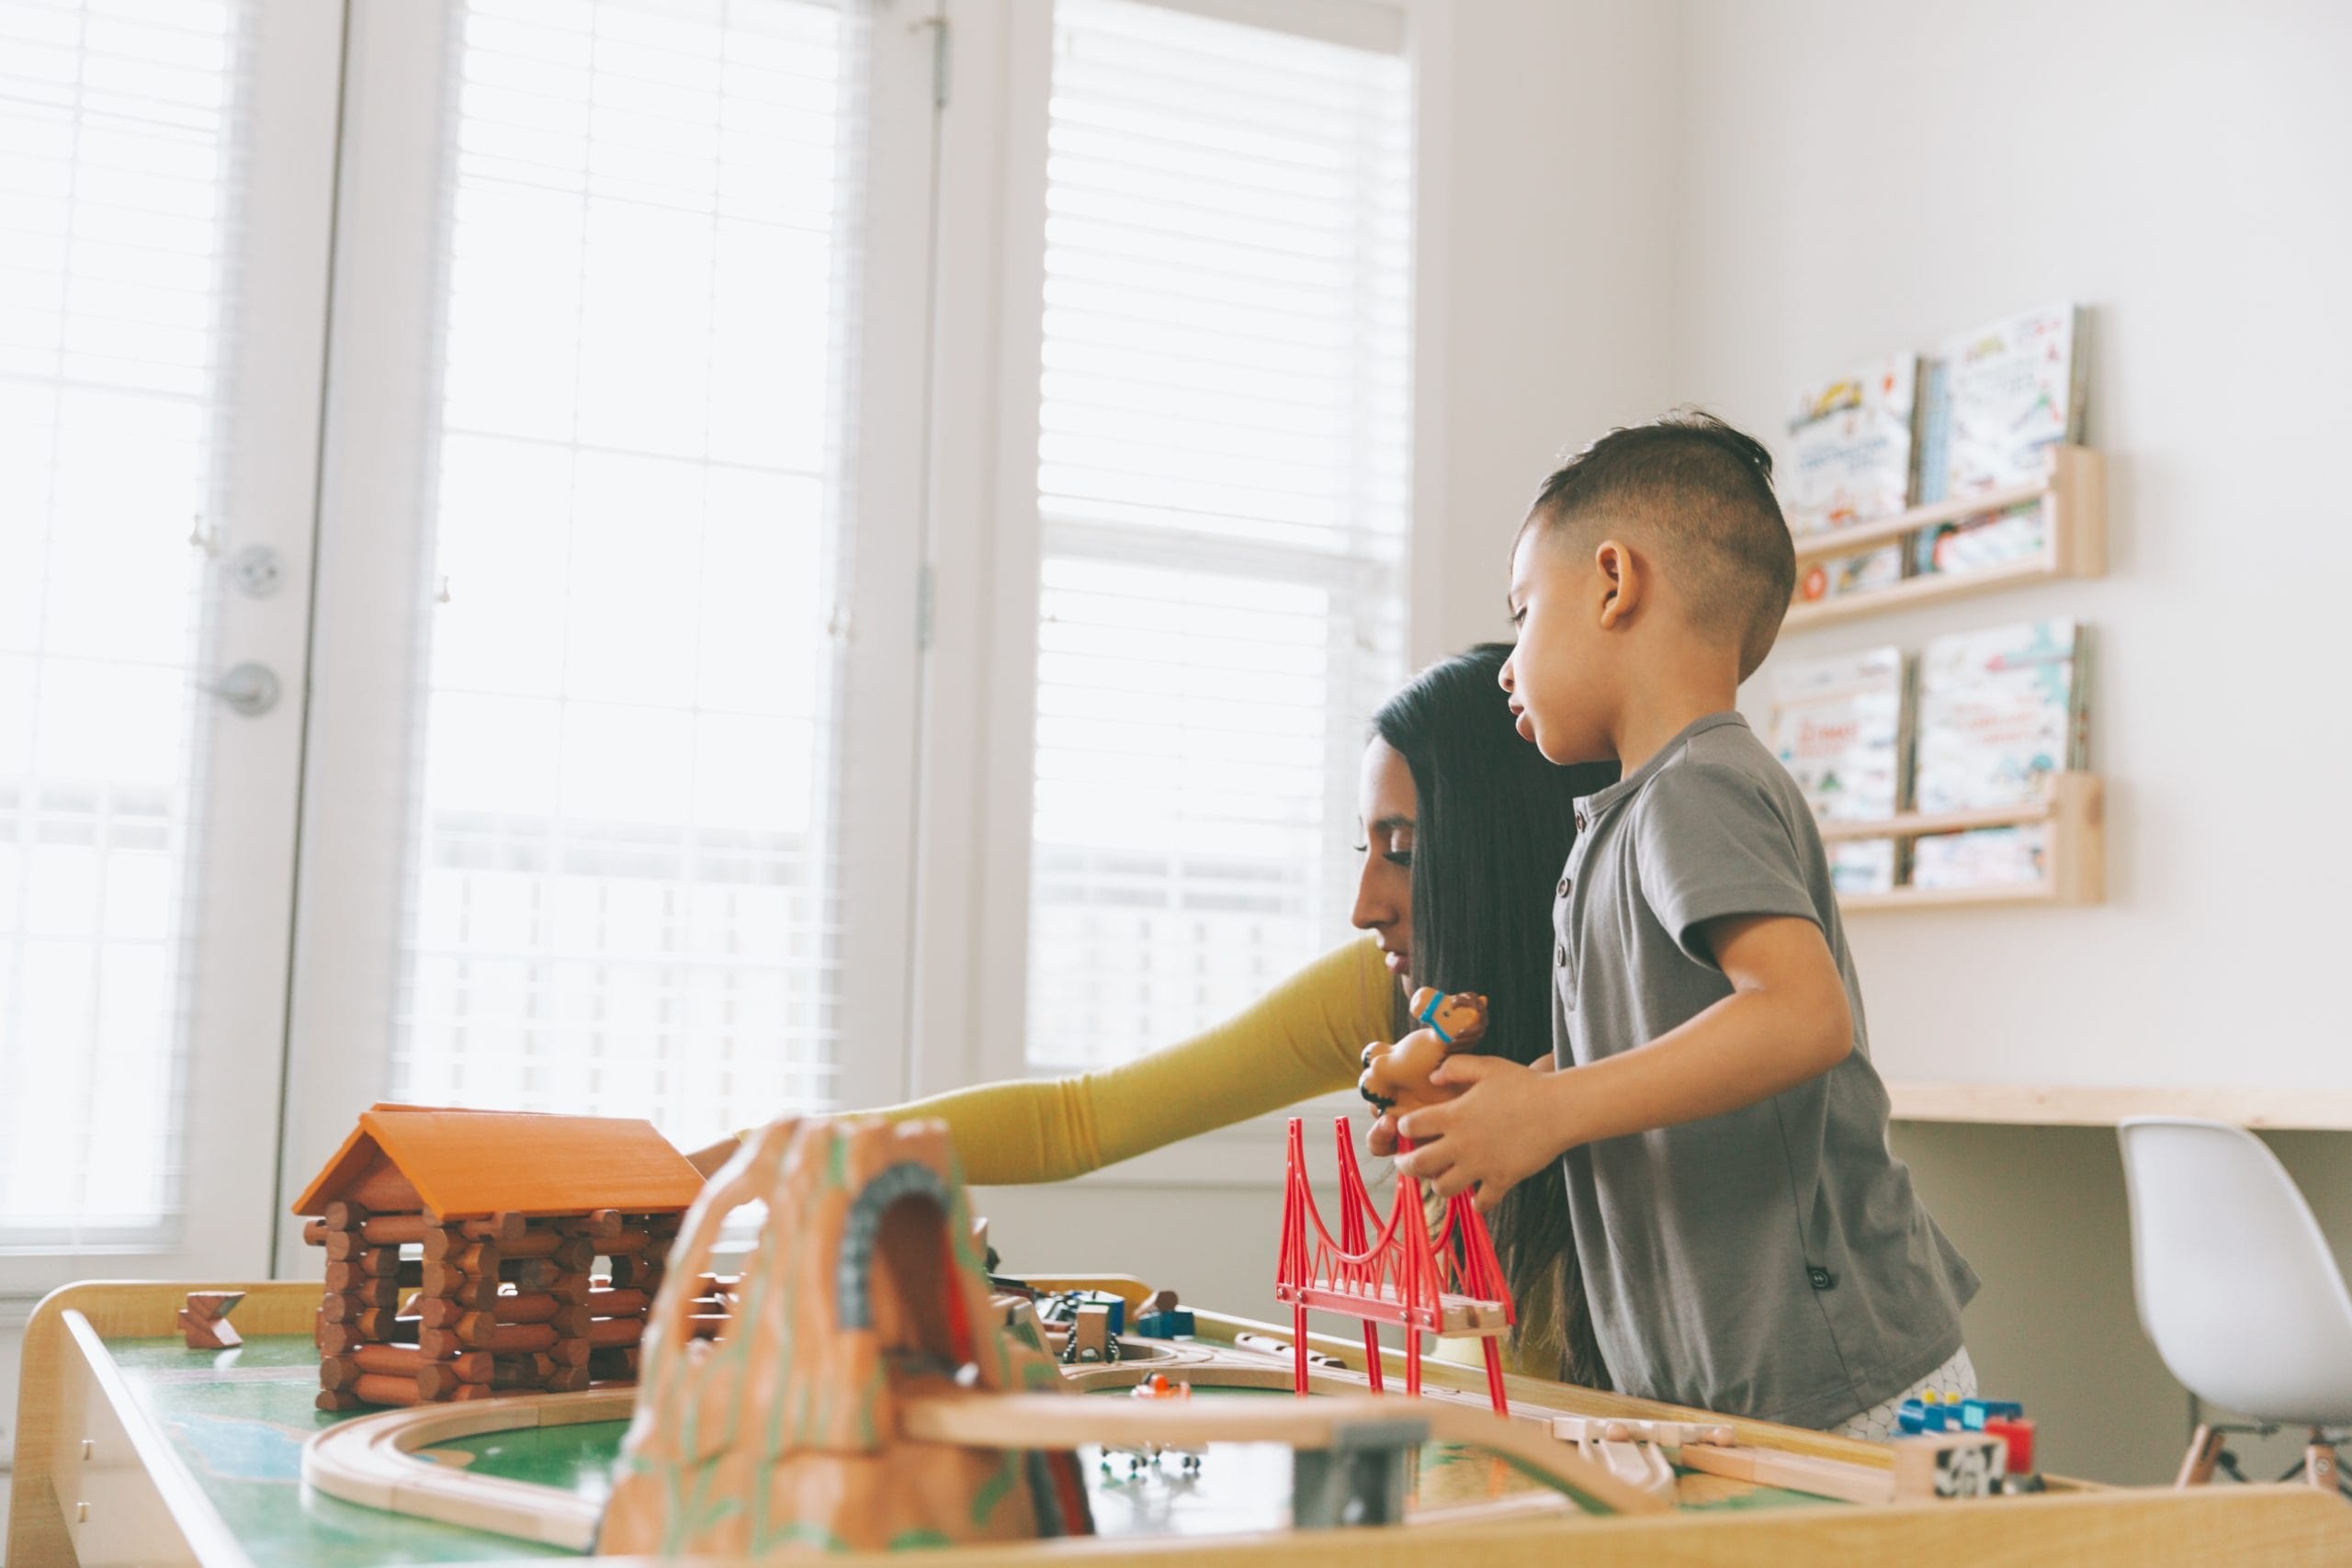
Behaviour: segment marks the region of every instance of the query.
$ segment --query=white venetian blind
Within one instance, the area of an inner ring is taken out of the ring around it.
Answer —
[[[1401,672],[1402,560],[1408,520],[1411,201],[1410,73],[1400,54],[1237,24],[1131,0],[1057,0],[1047,175],[1039,490],[1043,551],[1028,987],[1029,1059],[1047,1069],[1117,1062],[1222,1017],[1341,936],[1350,902],[1354,784],[1367,713]]]
[[[232,344],[234,226],[241,201],[240,120],[248,87],[243,6],[203,0],[20,0],[0,6],[0,1248],[134,1245],[158,1240],[180,1206],[187,919],[201,816],[195,783],[201,729],[196,676],[206,632],[199,540],[220,507]]]
[[[403,1015],[395,1051],[396,1093],[420,1100],[646,1116],[682,1141],[831,1103],[836,1043],[836,606],[845,575],[842,482],[860,118],[859,7],[793,0],[471,0],[454,16],[435,565],[444,601],[432,605]]]

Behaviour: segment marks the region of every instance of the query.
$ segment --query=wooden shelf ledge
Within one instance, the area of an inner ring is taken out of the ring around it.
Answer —
[[[1808,564],[1905,541],[1924,529],[2040,500],[2044,527],[2044,548],[2032,557],[1976,570],[1909,576],[1884,588],[1855,592],[1792,604],[1784,622],[1785,630],[1803,630],[1929,602],[1989,592],[2025,581],[2068,577],[2089,578],[2103,575],[2106,566],[2105,475],[2103,455],[2086,447],[2065,446],[2052,448],[2050,472],[2044,479],[1919,507],[1883,519],[1797,538],[1794,543],[1800,571]]]
[[[2111,1127],[2129,1116],[2164,1115],[2207,1118],[2251,1128],[2278,1130],[2352,1130],[2352,1088],[2321,1089],[2284,1088],[2032,1085],[1889,1079],[1894,1119],[1912,1122]]]
[[[2046,797],[2006,807],[1935,814],[1907,813],[1880,819],[1823,822],[1818,826],[1825,843],[1894,839],[2044,823],[2050,828],[2044,861],[2049,874],[2039,882],[1929,889],[1905,885],[1884,892],[1840,894],[1839,904],[1845,911],[2008,904],[2081,905],[2100,903],[2104,897],[2103,780],[2094,773],[2071,772],[2053,776]]]

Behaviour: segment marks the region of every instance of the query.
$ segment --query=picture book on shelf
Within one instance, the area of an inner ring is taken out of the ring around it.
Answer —
[[[1915,484],[1915,429],[1918,356],[1905,351],[1802,391],[1790,423],[1781,489],[1783,506],[1792,535],[1803,537],[1897,513],[1909,506]],[[1899,546],[1890,545],[1815,564],[1800,581],[1799,597],[1806,602],[1891,585],[1904,575],[1904,555]]]
[[[1911,885],[1921,889],[1944,889],[2037,884],[2047,877],[2048,826],[2036,823],[1925,836],[1913,843]]]
[[[1889,588],[1903,579],[1903,551],[1898,543],[1847,556],[1816,560],[1806,565],[1798,581],[1798,597],[1802,602],[1812,603],[1847,593]]]
[[[2049,530],[2041,499],[2016,502],[2006,508],[1973,514],[1923,528],[1914,536],[1912,571],[1917,575],[1963,573],[2002,566],[2043,556],[2049,548]]]
[[[1900,649],[1885,647],[1834,658],[1781,665],[1774,684],[1769,743],[1824,821],[1871,820],[1893,816],[1899,808],[1905,747],[1906,666]],[[1896,845],[1892,839],[1830,843],[1828,847],[1833,884],[1841,892],[1885,891],[1896,883]]]
[[[1790,425],[1781,498],[1792,533],[1803,536],[1898,513],[1911,504],[1918,359],[1905,351],[1802,392]]]
[[[1924,503],[2030,482],[2046,472],[2049,446],[2081,440],[2086,361],[2084,310],[2072,304],[2061,304],[2014,314],[1949,340],[1934,355],[1923,377],[1919,501]]]
[[[2072,619],[2054,618],[1945,637],[1929,642],[1919,656],[1917,682],[1915,808],[1923,813],[1939,813],[2024,804],[2045,796],[2052,774],[2086,766],[2088,629]]]

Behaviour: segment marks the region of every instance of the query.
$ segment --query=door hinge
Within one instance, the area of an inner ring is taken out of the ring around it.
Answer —
[[[919,570],[917,590],[916,620],[916,643],[919,651],[928,649],[933,640],[935,573],[933,566],[926,562]]]

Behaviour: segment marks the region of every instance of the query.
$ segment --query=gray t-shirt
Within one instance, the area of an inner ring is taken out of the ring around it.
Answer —
[[[1619,1389],[1640,1396],[1800,1426],[1828,1427],[1903,1392],[1962,1347],[1960,1313],[1978,1280],[1928,1214],[1887,1143],[1890,1100],[1869,1059],[1862,1003],[1817,829],[1799,789],[1736,712],[1698,719],[1634,773],[1577,804],[1579,830],[1555,906],[1555,1060],[1563,1067],[1634,1049],[1679,1026],[1732,992],[1699,932],[1718,917],[1788,915],[1815,921],[1836,957],[1850,999],[1854,1051],[1831,1071],[1752,1106],[1713,1118],[1577,1147],[1564,1157],[1577,1250],[1602,1351]]]

